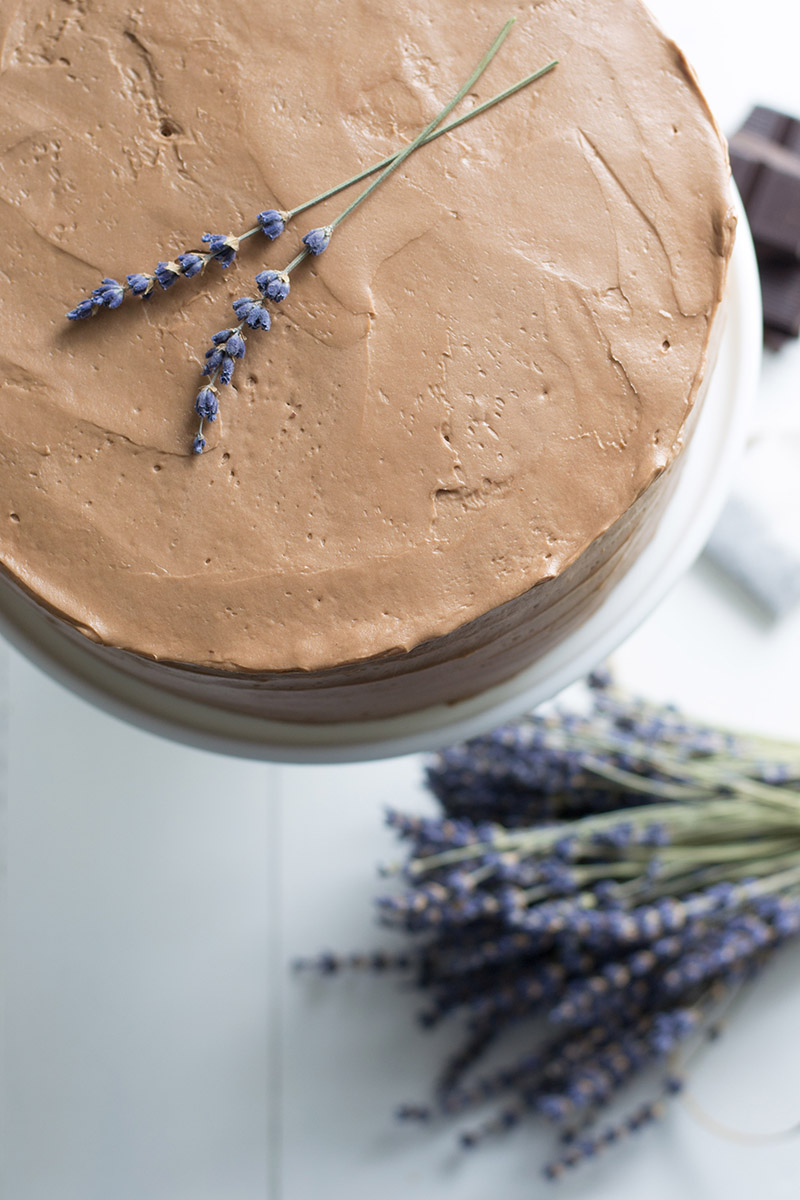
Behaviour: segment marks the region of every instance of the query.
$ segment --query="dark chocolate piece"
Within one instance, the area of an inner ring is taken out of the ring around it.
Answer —
[[[741,131],[753,134],[775,144],[782,144],[788,131],[788,126],[792,120],[790,116],[764,106],[755,106],[743,125]]]
[[[767,262],[761,262],[760,266],[764,320],[766,325],[792,337],[800,336],[800,267],[796,265]]]
[[[800,156],[800,120],[792,118],[790,121],[789,126],[782,140],[782,144],[788,149]]]
[[[748,215],[754,240],[762,256],[773,256],[794,264],[800,263],[800,168],[795,176],[766,163],[762,163],[748,206]]]
[[[741,129],[731,140],[731,167],[746,209],[758,256],[761,277],[766,345],[777,350],[789,339],[800,336],[800,119],[759,105],[753,110]]]
[[[764,324],[764,343],[765,347],[774,352],[780,351],[789,342],[793,340],[791,336]]]
[[[731,139],[730,148],[737,159],[759,166],[767,166],[785,174],[791,178],[800,180],[800,154],[784,145],[770,142],[752,132],[740,131]]]

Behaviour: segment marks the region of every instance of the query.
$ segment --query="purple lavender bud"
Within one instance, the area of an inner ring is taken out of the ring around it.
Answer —
[[[260,301],[247,297],[243,297],[234,301],[232,305],[234,311],[237,317],[241,320],[247,319],[247,318],[254,308],[260,307]]]
[[[619,906],[620,900],[619,884],[615,881],[607,880],[601,880],[594,886],[593,891],[598,903],[603,906]]]
[[[259,329],[263,331],[268,331],[271,326],[271,318],[269,313],[262,305],[255,305],[245,319],[248,326],[253,329]]]
[[[223,358],[219,378],[221,384],[227,386],[231,381],[234,373],[235,361],[232,357],[226,354]]]
[[[178,255],[176,261],[180,268],[183,275],[187,278],[191,278],[200,272],[203,266],[203,257],[196,253],[191,252]]]
[[[599,845],[607,845],[617,849],[624,849],[633,842],[635,830],[631,822],[622,821],[617,824],[598,831],[592,835],[592,841]]]
[[[256,219],[259,226],[264,235],[273,240],[282,234],[285,228],[285,215],[274,208],[260,212]]]
[[[700,1011],[686,1008],[680,1008],[669,1012],[658,1013],[654,1019],[652,1032],[649,1039],[653,1049],[660,1057],[666,1057],[673,1052],[680,1041],[692,1033],[697,1027],[700,1017]]]
[[[235,331],[231,328],[219,331],[213,335],[212,340],[214,346],[219,346],[227,342],[232,336]]]
[[[208,386],[204,386],[198,393],[195,404],[195,410],[202,419],[212,422],[217,418],[219,405],[217,395],[214,389]]]
[[[193,440],[192,448],[193,454],[201,454],[205,448],[206,444],[206,440],[202,435],[198,433]]]
[[[255,280],[262,294],[269,299],[279,303],[287,297],[290,291],[290,284],[289,277],[283,272],[277,272],[273,270],[265,270],[256,275]]]
[[[398,1107],[396,1114],[397,1119],[403,1121],[428,1121],[432,1115],[432,1109],[427,1105],[409,1104],[405,1104]]]
[[[234,332],[227,342],[226,347],[226,354],[232,358],[243,358],[245,354],[245,342],[241,334]]]
[[[153,276],[141,273],[127,274],[127,283],[133,295],[147,298],[153,292],[154,280]]]
[[[223,350],[219,347],[213,347],[207,351],[205,356],[207,361],[202,369],[202,375],[210,375],[222,364],[223,356]]]
[[[85,298],[79,302],[75,308],[66,314],[68,319],[73,320],[79,320],[87,318],[93,315],[96,310],[96,306],[91,298]]]
[[[646,846],[661,847],[668,845],[671,839],[667,827],[662,823],[654,823],[645,828],[642,835],[642,844]]]
[[[662,872],[664,867],[664,863],[663,859],[653,856],[647,864],[644,872],[646,880],[654,880],[658,879]]]
[[[163,289],[166,290],[171,287],[180,275],[180,269],[176,263],[172,262],[161,261],[157,265],[154,272],[154,277]]]
[[[537,1106],[540,1112],[548,1119],[554,1122],[560,1122],[567,1118],[571,1113],[572,1106],[566,1096],[555,1094],[545,1094],[540,1099]]]
[[[558,858],[540,860],[540,868],[542,881],[552,893],[569,892],[577,890],[576,874]]]
[[[95,304],[112,309],[118,308],[122,303],[124,296],[124,286],[112,278],[104,278],[100,286],[94,289],[92,293],[92,299]]]
[[[312,255],[319,255],[327,249],[333,231],[331,226],[312,229],[301,239],[307,248]]]
[[[224,235],[204,233],[200,241],[209,246],[209,253],[224,270],[231,265],[235,259],[239,246],[239,240],[231,235]]]
[[[577,855],[579,848],[578,839],[573,835],[568,835],[561,838],[552,845],[553,852],[555,856],[565,861],[573,861]]]

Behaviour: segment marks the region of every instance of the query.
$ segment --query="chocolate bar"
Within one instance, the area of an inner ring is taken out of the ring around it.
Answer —
[[[756,106],[730,144],[731,166],[744,203],[754,240],[760,268],[766,344],[773,349],[779,348],[786,340],[800,336],[800,119],[763,106]]]
[[[793,263],[780,263],[761,261],[760,266],[763,311],[765,327],[794,338],[800,335],[800,267]]]

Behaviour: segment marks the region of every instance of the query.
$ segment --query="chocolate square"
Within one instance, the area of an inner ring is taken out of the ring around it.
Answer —
[[[755,106],[739,131],[749,133],[773,143],[782,144],[788,132],[788,127],[793,118],[788,115],[764,106]]]
[[[749,202],[748,213],[751,229],[757,248],[764,257],[772,256],[794,263],[800,263],[800,178],[765,162],[760,168],[753,187]]]
[[[800,336],[800,266],[773,262],[761,262],[760,266],[764,319],[765,325],[792,337]]]
[[[764,329],[764,344],[766,348],[774,352],[780,351],[789,342],[793,340],[790,335],[777,330],[765,324]]]
[[[746,209],[757,252],[761,277],[765,330],[765,344],[777,350],[790,338],[800,336],[800,120],[764,106],[756,106],[730,143],[731,166]]]

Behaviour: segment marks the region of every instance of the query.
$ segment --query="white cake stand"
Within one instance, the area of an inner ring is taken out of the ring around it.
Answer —
[[[508,681],[463,701],[382,720],[324,725],[302,725],[239,715],[197,702],[180,699],[85,654],[39,614],[30,604],[14,596],[0,613],[0,630],[12,643],[53,678],[102,709],[151,732],[198,747],[240,757],[299,763],[338,763],[392,757],[440,747],[487,730],[541,704],[590,671],[627,638],[650,613],[700,553],[722,508],[747,436],[752,401],[756,393],[761,358],[762,320],[758,271],[751,236],[740,206],[739,228],[731,266],[728,311],[718,362],[674,491],[652,540],[585,623],[539,660]]]

